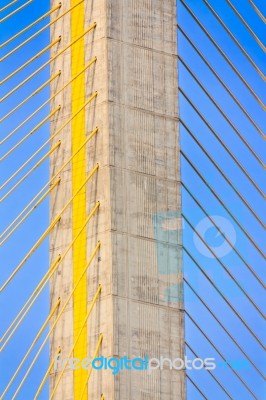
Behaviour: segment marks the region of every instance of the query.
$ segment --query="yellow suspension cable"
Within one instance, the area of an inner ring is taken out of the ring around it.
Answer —
[[[254,0],[249,0],[249,1],[257,13],[263,21],[265,23],[266,23],[266,19],[262,13],[259,9],[255,4],[253,1]]]
[[[11,229],[11,228],[21,217],[34,202],[41,194],[42,192],[52,184],[52,186],[56,184],[57,180],[53,185],[52,183],[53,181],[64,169],[73,159],[79,152],[88,142],[88,141],[92,139],[98,131],[98,127],[96,127],[87,138],[84,142],[77,150],[60,168],[56,173],[49,181],[37,194],[30,202],[12,222],[0,236],[1,239],[5,233],[9,230]],[[38,202],[34,205],[29,213],[33,211],[35,209],[35,205],[37,207],[39,201],[36,201]]]
[[[73,159],[81,150],[97,133],[98,131],[98,127],[96,127],[90,134],[83,143],[72,155],[60,168],[50,180],[48,183],[48,184],[52,182],[63,170]]]
[[[80,397],[80,400],[82,400],[88,384],[88,382],[90,378],[92,371],[92,367],[89,368],[88,373],[84,387],[82,391],[82,393]],[[100,333],[99,339],[97,343],[95,351],[93,355],[93,359],[95,359],[97,356],[99,352],[100,347],[103,339],[103,335],[101,334]]]
[[[242,23],[243,23],[246,28],[256,41],[263,50],[265,53],[266,49],[266,48],[258,37],[255,33],[250,27],[245,20],[238,11],[235,7],[231,2],[230,0],[226,0],[229,5],[238,17]]]
[[[18,12],[20,11],[28,5],[34,1],[35,0],[28,0],[28,1],[9,14],[3,18],[1,20],[0,18],[0,23],[2,23],[6,20],[13,16],[14,15]]]
[[[241,44],[232,33],[230,30],[223,21],[213,8],[208,2],[207,0],[204,0],[206,4],[206,5],[210,10],[212,13],[220,23],[232,39],[235,42],[242,52],[248,59],[253,66],[259,74],[263,79],[264,80],[266,80],[266,76],[265,75],[256,64]]]
[[[61,349],[59,346],[59,348],[55,354],[45,375],[34,397],[34,400],[37,400],[49,376],[54,367],[55,359],[56,356],[61,353]]]
[[[9,231],[8,227],[0,236],[0,238],[6,234],[8,232],[8,233],[5,237],[0,243],[0,246],[2,246],[9,238],[19,227],[26,219],[42,202],[52,191],[57,185],[59,185],[61,178],[60,178],[54,183],[50,186],[50,187],[41,197],[31,209],[24,215],[22,219],[20,219],[18,223],[12,229],[9,233],[8,230]]]
[[[21,315],[29,305],[32,306],[32,302],[34,303],[37,297],[39,296],[40,292],[53,274],[58,267],[63,261],[79,236],[86,225],[99,207],[100,203],[98,202],[86,220],[86,222],[81,229],[77,235],[72,241],[65,251],[62,256],[60,254],[55,261],[50,267],[48,271],[42,279],[24,306],[15,319],[9,327],[1,339],[0,343],[3,341]],[[91,262],[100,247],[101,243],[98,242],[88,262],[87,268]]]
[[[245,79],[231,61],[221,48],[212,37],[207,30],[201,23],[199,19],[197,17],[184,1],[185,0],[180,0],[183,5],[192,17],[197,23],[200,26],[202,30],[213,44],[215,47],[227,62],[234,71],[239,78],[253,96],[258,102],[264,110],[266,110],[266,106],[256,93],[254,91]]]
[[[191,106],[202,120],[208,128],[213,134],[222,146],[227,152],[235,162],[254,187],[265,200],[266,196],[259,186],[256,183],[248,173],[242,165],[223,141],[220,136],[208,122],[204,116],[201,113],[192,101],[188,98],[181,88],[179,88],[180,92],[182,90],[182,93]],[[197,82],[200,82],[197,80],[196,78]]]
[[[51,77],[37,89],[33,92],[25,99],[15,107],[13,108],[6,114],[0,119],[0,123],[2,122],[9,117],[16,111],[25,104],[43,89],[53,81],[59,76],[61,75],[61,70],[59,70],[56,74]],[[0,142],[1,145],[3,143],[1,142]]]
[[[49,157],[61,144],[61,141],[57,141],[59,142],[51,148],[33,167],[11,188],[0,200],[0,203],[6,199],[24,180],[40,165],[41,165],[43,161]],[[40,148],[38,152],[42,151],[40,150]],[[30,159],[26,162],[28,163]],[[36,151],[35,155],[37,153]],[[26,164],[25,162],[24,166]]]
[[[60,220],[62,216],[62,215],[66,209],[77,195],[91,178],[98,169],[99,168],[99,164],[97,163],[95,167],[93,169],[88,175],[83,183],[68,201],[60,212],[54,220],[39,239],[28,253],[15,269],[13,272],[3,285],[0,290],[0,292],[5,289],[5,288],[10,282],[14,277],[20,269],[30,257],[52,230]]]
[[[45,189],[49,187],[51,180],[34,196],[34,197],[30,202],[9,225],[2,233],[0,236],[1,239],[16,223],[18,224],[17,225],[21,223],[19,222],[18,222],[25,212],[26,214],[27,212],[27,211],[33,204],[35,205],[31,208],[31,213],[39,204],[39,200],[34,204],[35,200],[40,196]],[[50,188],[52,187],[61,181],[61,178],[59,178],[54,184],[50,186]],[[43,194],[42,198],[50,192],[50,189],[48,189],[44,195]]]
[[[0,45],[0,49],[1,48],[7,45],[21,35],[41,21],[49,16],[58,9],[61,8],[62,4],[61,2],[56,6],[52,8],[52,9],[36,20],[32,23],[28,25],[22,30],[16,34],[12,36],[12,37],[2,44]],[[17,1],[19,0],[15,0]]]
[[[4,344],[1,349],[2,350],[8,341],[24,318],[27,313],[38,297],[48,281],[55,271],[63,261],[86,225],[98,208],[100,204],[98,202],[92,211],[89,215],[85,223],[82,228],[77,235],[70,244],[65,251],[62,256],[60,254],[55,261],[50,267],[48,271],[42,279],[22,309],[7,330],[1,339],[0,342],[2,342],[16,323],[16,325],[12,332],[6,340]],[[91,257],[90,257],[88,266],[91,262],[98,250],[100,246],[100,242],[99,241],[93,252]],[[21,318],[17,325],[16,322],[21,316]],[[25,314],[23,314],[25,310],[26,310]]]
[[[0,143],[0,146],[8,140],[31,119],[46,105],[49,103],[50,99],[49,99],[39,107],[33,112],[25,119],[12,131],[6,136],[4,137]]]
[[[229,88],[215,70],[210,64],[204,56],[195,45],[180,25],[177,25],[179,30],[180,30],[195,51],[199,56],[205,63],[227,92],[233,99],[245,115],[260,134],[264,139],[266,139],[266,135],[264,133],[249,114]]]
[[[178,56],[178,58],[187,70],[198,84],[207,96],[216,107],[223,116],[228,123],[238,136],[240,139],[246,146],[260,164],[265,170],[266,166],[264,163],[249,144],[246,140],[242,135],[238,129],[232,122],[214,99],[199,80],[196,76],[180,56]],[[180,92],[183,92],[181,88],[179,88]]]
[[[10,388],[22,367],[30,354],[32,350],[44,331],[46,327],[57,310],[59,306],[61,301],[59,297],[58,301],[52,309],[49,315],[42,326],[28,350],[19,365],[5,389],[0,398],[3,400],[4,397]]]
[[[39,72],[47,66],[63,53],[68,49],[75,43],[83,37],[89,32],[97,26],[96,22],[95,21],[89,28],[84,31],[82,35],[80,35],[69,44],[63,49],[52,57],[34,72],[30,75],[23,81],[9,92],[0,100],[2,101],[6,100],[6,99],[20,88],[33,77]]]
[[[0,84],[4,84],[6,82],[22,70],[34,61],[39,57],[52,48],[53,46],[61,41],[61,36],[60,36],[52,42],[38,53],[34,55],[34,56],[21,66],[14,71],[0,82]],[[2,61],[1,59],[0,61]]]
[[[2,161],[7,157],[15,150],[34,133],[40,129],[46,122],[50,120],[50,118],[54,116],[57,112],[61,110],[61,105],[60,105],[54,110],[38,124],[26,135],[9,150],[0,158],[0,161]],[[0,188],[1,191],[14,177],[18,173],[15,173],[9,178],[5,182]]]
[[[85,103],[82,107],[65,122],[45,143],[29,158],[27,160],[20,168],[21,171],[25,166],[29,164],[31,160],[43,150],[46,146],[48,144],[66,127],[79,112],[97,96],[98,92],[95,92]],[[14,185],[4,197],[0,199],[0,203],[12,193],[16,187],[28,176],[24,176],[16,185]],[[44,156],[45,158],[41,159],[32,169],[30,173],[49,155],[49,152],[48,155]],[[59,140],[58,144],[60,145],[61,142]]]
[[[39,196],[41,196],[42,192],[50,185],[47,183],[34,197],[30,202],[19,214],[8,226],[1,234],[0,237],[1,239],[11,228],[12,230],[13,225],[15,225],[20,219],[23,215],[23,214],[27,212],[27,211],[32,205]],[[32,208],[33,211],[34,207],[34,205]],[[19,225],[19,222],[18,223]]]
[[[98,242],[90,258],[79,279],[76,283],[69,295],[64,305],[61,309],[52,325],[51,325],[50,329],[43,342],[33,360],[27,371],[24,375],[24,377],[12,399],[13,400],[15,399],[20,389],[24,383],[33,367],[35,363],[42,351],[46,343],[49,339],[51,334],[66,308],[74,293],[79,284],[87,270],[88,267],[92,261],[95,255],[100,247],[100,242]],[[81,233],[87,224],[89,217],[86,219],[86,223],[83,226],[74,240],[78,239],[77,238]],[[96,206],[94,209],[98,210],[99,204],[96,209]],[[3,400],[3,396],[1,396],[1,400]],[[96,299],[95,300],[96,302],[97,298],[95,294]],[[97,290],[96,295],[98,292]],[[72,244],[73,246],[73,241]]]
[[[29,65],[42,55],[53,47],[53,46],[61,41],[61,36],[60,36],[52,42],[38,53],[36,54],[30,59],[25,63],[10,74],[6,77],[0,82],[0,85],[5,83],[10,79]]]
[[[10,2],[5,6],[0,9],[0,12],[2,12],[9,8],[10,7],[18,1],[19,0],[14,0]]]
[[[1,352],[13,335],[18,327],[22,322],[39,296],[49,280],[55,271],[58,267],[61,259],[61,255],[59,255],[53,264],[52,264],[47,272],[41,280],[27,301],[22,308],[3,335],[0,342],[5,341],[0,350]]]
[[[43,32],[45,30],[50,27],[70,12],[80,4],[85,1],[83,0],[81,0],[81,1],[70,8],[51,21],[34,34],[19,45],[0,59],[0,61],[3,61],[14,53],[37,36]]]
[[[83,183],[77,190],[73,195],[71,199],[69,200],[68,201],[60,212],[57,218],[63,214],[63,213],[77,195],[87,183],[99,168],[99,164],[97,163],[90,173],[88,175]]]
[[[39,246],[43,241],[50,233],[56,225],[60,220],[61,218],[61,213],[60,215],[55,218],[55,219],[49,226],[37,241],[31,249],[19,264],[15,269],[10,276],[1,287],[0,291],[1,293],[10,282],[18,272],[21,268],[31,256],[34,252]]]
[[[63,368],[59,375],[57,380],[50,395],[49,400],[52,400],[56,391],[57,388],[63,375],[69,360],[78,341],[86,324],[89,317],[94,306],[101,291],[102,286],[100,284],[99,286],[94,297],[90,306],[87,313],[81,328],[77,336],[75,341],[70,350],[67,357],[68,361],[65,363]]]
[[[12,136],[23,126],[34,116],[42,109],[48,104],[69,85],[81,74],[94,63],[97,61],[97,57],[94,57],[81,71],[68,82],[64,85],[55,93],[47,100],[40,106],[29,116],[11,132],[0,142],[0,145],[4,143]],[[29,96],[29,97],[33,96],[33,94]]]

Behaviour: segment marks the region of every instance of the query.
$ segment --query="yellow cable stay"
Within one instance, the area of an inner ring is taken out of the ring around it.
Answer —
[[[11,1],[5,6],[0,9],[0,12],[3,12],[4,11],[16,3],[18,0],[14,0],[12,1]]]
[[[74,114],[56,131],[39,149],[30,157],[27,160],[20,168],[21,171],[25,166],[29,164],[32,159],[36,157],[53,139],[79,114],[79,112],[97,96],[98,92],[95,92],[84,104],[78,111]],[[10,189],[8,193],[7,193],[0,199],[0,203],[6,199],[27,176],[24,176],[19,182]],[[37,164],[39,165],[50,154],[48,153],[47,152],[46,156],[37,163],[30,172],[30,173],[35,169]],[[60,146],[60,141],[58,143]],[[28,174],[25,175],[29,175],[29,172]]]
[[[18,12],[20,11],[34,1],[35,0],[28,0],[28,1],[16,9],[6,16],[4,18],[0,19],[0,23],[2,23],[14,15]]]
[[[42,109],[45,105],[49,104],[49,99],[46,101],[40,106],[25,119],[14,129],[1,140],[0,145],[4,144],[7,140],[8,140],[17,132],[31,119],[37,114],[38,114],[38,112],[42,110]]]
[[[66,308],[74,293],[80,282],[85,274],[95,255],[100,247],[100,242],[98,242],[89,260],[80,277],[74,286],[72,290],[68,296],[63,306],[57,316],[55,320],[52,324],[49,331],[44,340],[33,360],[23,378],[12,399],[13,400],[16,398],[20,390],[34,366],[35,363],[42,351],[45,345],[49,339],[51,334]],[[75,239],[76,240],[86,226],[90,216],[88,216],[85,223],[77,235]],[[94,305],[100,292],[101,287],[99,287],[94,297],[93,301],[93,305]],[[9,388],[14,380],[14,375],[9,384]],[[2,394],[1,399],[2,400],[4,395],[8,389],[5,389],[4,393]],[[98,204],[97,209],[95,205],[94,209],[97,210],[99,206]],[[91,215],[93,211],[89,214]]]
[[[4,239],[0,242],[0,246],[2,246],[9,238],[19,227],[27,218],[42,202],[53,190],[56,187],[60,184],[61,178],[60,178],[56,180],[50,187],[41,197],[35,204],[19,221],[15,227],[14,226],[10,232],[7,231],[9,230],[7,228],[0,237],[1,239],[2,235],[6,235]],[[8,232],[8,234],[7,235],[6,233]]]
[[[21,268],[27,261],[43,241],[50,233],[56,225],[60,220],[61,219],[61,215],[55,218],[55,219],[49,226],[37,241],[31,249],[19,264],[15,269],[13,272],[3,285],[0,290],[1,293],[10,282],[18,272]]]
[[[87,29],[80,35],[70,43],[63,49],[52,57],[35,71],[24,80],[18,85],[5,95],[1,100],[2,101],[6,100],[8,97],[14,93],[39,72],[47,66],[68,49],[88,33],[95,28],[97,24],[95,22]]]
[[[5,83],[10,79],[20,72],[29,65],[42,55],[53,47],[53,46],[61,41],[61,36],[60,36],[57,38],[47,46],[38,53],[36,54],[30,59],[25,63],[10,74],[1,81],[0,80],[0,85],[4,84]]]
[[[25,181],[28,176],[37,168],[41,165],[43,161],[47,159],[56,149],[60,147],[61,143],[61,141],[58,141],[40,160],[18,181],[0,200],[0,203],[6,199],[23,181]],[[27,163],[33,158],[31,157],[32,158],[28,160]],[[40,152],[41,150],[37,151]],[[36,151],[35,155],[37,153]]]
[[[2,337],[0,341],[6,340],[1,347],[0,352],[3,350],[11,338],[30,310],[53,274],[58,267],[62,257],[59,255],[55,261],[50,267],[48,271],[42,279],[34,290],[32,294],[8,328]]]
[[[0,292],[4,290],[20,269],[30,257],[52,230],[60,220],[62,216],[62,215],[66,209],[71,203],[73,200],[83,188],[92,177],[98,169],[99,168],[99,164],[97,163],[95,167],[93,169],[88,175],[83,183],[68,201],[60,212],[54,220],[39,239],[28,253],[15,269],[13,272],[3,285],[0,290]]]
[[[26,98],[20,103],[15,107],[13,108],[6,114],[0,119],[0,123],[2,122],[9,117],[21,107],[24,105],[37,94],[48,85],[52,82],[59,76],[61,75],[61,70],[59,70],[56,74],[51,77],[33,92]],[[3,143],[1,142],[0,142],[1,145]]]
[[[26,135],[9,150],[0,158],[0,161],[2,161],[7,157],[14,151],[32,135],[37,131],[58,112],[61,110],[61,105],[60,105],[54,110],[38,124]],[[9,178],[5,182],[0,188],[1,191],[13,178],[17,174],[13,175]]]
[[[48,17],[54,12],[58,9],[61,8],[62,4],[60,3],[54,7],[49,11],[36,20],[32,23],[28,25],[22,30],[0,45],[0,48],[2,48],[10,43],[24,33],[41,21]]]
[[[42,326],[28,350],[19,365],[5,389],[1,396],[1,400],[2,400],[7,393],[15,379],[20,371],[31,352],[37,342],[41,336],[51,319],[54,315],[58,308],[61,302],[61,299],[59,298],[54,306],[51,311],[49,315]]]
[[[31,114],[23,121],[16,128],[0,141],[0,145],[4,143],[12,136],[23,126],[33,117],[42,109],[48,104],[69,85],[80,75],[87,69],[97,61],[97,57],[94,57],[83,69],[68,82],[64,85],[55,93]],[[32,97],[33,95],[37,93],[34,93],[28,97],[28,99]],[[17,107],[18,108],[20,107],[20,103]],[[61,70],[60,73],[61,75]]]
[[[58,182],[52,183],[54,180],[64,169],[73,159],[79,152],[88,142],[90,140],[95,136],[98,131],[98,127],[96,127],[90,134],[83,143],[70,158],[66,161],[49,181],[37,194],[30,202],[20,213],[11,223],[0,236],[1,239],[13,226],[13,225],[17,223],[16,227],[20,226],[20,219],[27,210],[33,205],[35,201],[43,192],[46,189],[51,185],[52,185],[50,188]],[[27,214],[29,214],[27,216],[33,211],[38,204],[40,204],[38,200],[35,204]],[[43,200],[45,194],[44,194],[41,199]],[[16,222],[19,221],[18,223]]]
[[[76,346],[84,328],[86,324],[94,306],[101,291],[102,286],[100,284],[99,286],[94,297],[90,306],[88,310],[85,318],[81,328],[77,336],[75,341],[70,350],[67,356],[67,360],[68,359],[70,358],[73,351]],[[53,399],[57,388],[63,375],[67,365],[68,365],[68,360],[65,364],[64,362],[64,366],[58,377],[57,381],[56,381],[52,391],[50,395],[49,400],[51,400]]]
[[[85,384],[82,391],[80,398],[80,400],[82,400],[87,388],[88,382],[90,378],[92,371],[92,367],[90,367],[90,368],[87,375]],[[103,335],[101,334],[100,333],[99,339],[97,343],[95,351],[93,355],[93,359],[95,359],[97,356],[99,352],[100,347],[103,339]]]
[[[47,379],[48,379],[50,374],[52,371],[54,367],[55,359],[55,357],[61,353],[61,349],[59,346],[59,348],[55,354],[53,359],[52,360],[48,369],[34,397],[34,400],[37,400],[42,391],[43,388],[45,384]]]
[[[70,12],[80,4],[85,1],[83,0],[81,0],[81,1],[70,8],[51,21],[43,27],[38,31],[36,32],[19,45],[4,56],[0,59],[0,61],[3,61],[13,54],[26,44],[36,37],[48,28],[50,27]]]
[[[9,335],[5,342],[1,347],[0,352],[5,347],[7,343],[13,335],[20,324],[29,311],[32,306],[49,280],[54,273],[65,258],[75,242],[88,222],[97,210],[100,204],[98,202],[90,214],[87,220],[86,224],[84,224],[82,228],[77,235],[72,241],[63,254],[64,255],[59,255],[50,267],[48,271],[45,275],[23,307],[18,314],[6,331],[2,337],[0,341],[1,343],[5,339],[7,335]],[[99,241],[93,253],[94,257],[97,252],[100,246],[100,242]],[[10,334],[11,328],[12,332]],[[14,329],[14,325],[16,325]]]

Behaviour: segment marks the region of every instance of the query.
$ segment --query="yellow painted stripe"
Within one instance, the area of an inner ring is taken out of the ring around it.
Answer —
[[[73,302],[73,318],[74,340],[75,341],[83,324],[87,311],[86,307],[87,303],[86,286],[86,273],[74,293]],[[85,228],[73,246],[73,284],[74,286],[86,265],[86,230]],[[74,194],[86,179],[85,145],[73,159],[72,166],[72,191]],[[86,187],[73,199],[73,236],[74,238],[86,219]],[[72,155],[78,150],[85,139],[85,111],[84,109],[72,120]],[[72,116],[82,107],[85,102],[85,78],[83,73],[72,82]],[[77,73],[85,67],[85,49],[84,36],[72,46],[71,63],[71,73],[73,78]],[[85,31],[85,18],[84,1],[71,11],[71,42]],[[74,399],[80,400],[81,390],[85,384],[87,374],[83,368],[74,371]],[[81,359],[87,357],[87,330],[85,326],[74,350],[74,357]],[[71,7],[77,4],[81,0],[71,0]],[[87,392],[84,399],[88,399]]]

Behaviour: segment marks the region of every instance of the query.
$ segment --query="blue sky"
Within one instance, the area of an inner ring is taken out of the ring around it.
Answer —
[[[49,263],[49,249],[48,239],[44,242],[5,291],[0,300],[1,314],[1,336],[13,320],[47,270]],[[49,310],[49,292],[46,288],[2,354],[0,367],[2,376],[0,386],[1,393],[14,372],[14,366],[18,366],[26,351],[32,342],[48,314]],[[1,248],[1,283],[3,283],[33,245],[38,237],[44,232],[48,225],[49,217],[49,203],[47,198]],[[45,162],[1,204],[1,233],[47,182],[49,178],[48,162]],[[29,156],[41,146],[49,137],[49,125],[46,124],[19,148],[1,163],[1,185],[22,164],[26,161]],[[49,10],[49,2],[35,2],[1,24],[0,31],[1,43],[7,40]],[[49,29],[4,61],[1,67],[1,78],[6,76],[49,44]],[[14,129],[28,116],[50,96],[48,87],[10,117],[1,123],[1,140]],[[47,67],[33,79],[1,104],[1,118],[21,101],[29,95],[49,78],[49,70]],[[25,384],[18,399],[32,398],[48,366],[48,345]],[[1,156],[49,114],[49,106],[47,106],[33,118],[8,141],[0,147]],[[47,60],[49,56],[48,52],[28,67],[1,87],[0,92],[1,97],[18,84]],[[48,18],[1,50],[1,57],[43,26],[48,23]],[[15,388],[22,378],[34,355],[35,349],[15,382],[15,386],[7,394],[6,399],[11,398]],[[48,145],[44,150],[17,178],[21,178],[49,149]],[[24,2],[20,1],[4,13],[7,14]],[[48,397],[47,386],[40,398],[44,399]],[[6,189],[11,187],[15,180]]]
[[[179,63],[179,85],[204,116],[261,189],[265,192],[265,173],[262,168],[183,66]],[[265,223],[265,201],[180,93],[180,115],[189,128]],[[182,125],[180,131],[182,150],[192,162],[259,246],[265,252],[265,231],[217,170],[211,164]],[[257,131],[180,33],[178,38],[180,55],[229,117],[258,155],[265,161],[265,142]],[[258,368],[266,370],[261,347],[225,303],[189,257],[184,253],[184,273],[186,278],[248,354]],[[182,27],[260,127],[265,130],[265,112],[195,23],[178,0],[178,21]],[[203,245],[196,247],[195,235],[185,221],[183,233],[183,244],[224,294],[259,338],[263,339],[262,318],[224,271],[219,262],[206,256]],[[0,306],[2,310],[0,332],[1,336],[47,270],[49,259],[48,239],[34,254],[1,297]],[[262,279],[266,262],[192,169],[183,157],[181,157],[182,180],[210,215],[225,217],[236,232],[236,248]],[[46,199],[1,249],[1,283],[6,279],[47,227],[49,219],[49,203]],[[49,308],[49,293],[47,288],[40,297],[23,323],[2,354],[0,393],[13,373],[13,366],[18,364],[47,316]],[[265,83],[212,15],[202,0],[185,0],[190,7],[257,94],[266,103]],[[185,308],[228,360],[240,360],[245,358],[185,284]],[[1,233],[18,214],[49,180],[49,164],[45,161],[0,207]],[[258,66],[265,73],[265,54],[224,0],[208,0]],[[1,163],[1,185],[49,136],[49,124],[46,124],[9,157]],[[232,251],[220,258],[259,307],[264,305],[262,288],[236,254]],[[49,1],[35,2],[0,25],[1,44],[50,9]],[[49,29],[39,36],[1,64],[1,77],[5,77],[49,43]],[[50,96],[48,87],[1,124],[0,141]],[[187,316],[186,318],[186,340],[200,358],[214,357],[221,363],[220,357]],[[27,84],[2,104],[0,118],[8,112],[50,77],[47,67]],[[48,345],[22,390],[18,400],[32,398],[48,366]],[[248,400],[253,398],[231,371],[219,367],[213,373],[224,385],[235,399]],[[226,396],[206,371],[192,371],[189,375],[210,400],[223,400]],[[266,27],[247,0],[231,0],[249,24],[264,43]],[[1,156],[50,113],[47,106],[0,148]],[[184,188],[182,194],[183,212],[195,227],[206,217]],[[237,371],[260,400],[266,396],[261,377],[250,365],[247,370]],[[48,52],[0,88],[1,97],[50,58]],[[47,23],[47,19],[0,51],[1,57]],[[223,240],[214,229],[208,229],[204,237],[213,248],[222,244]],[[188,400],[203,398],[188,381]],[[15,383],[19,383],[33,356],[34,351]],[[266,15],[266,3],[256,0],[257,5]],[[7,14],[25,2],[21,0],[2,15]],[[47,384],[40,399],[48,399]],[[15,386],[5,398],[11,399]],[[194,358],[191,353],[187,348],[187,355]],[[32,167],[41,155],[31,163]],[[25,174],[26,168],[17,179]],[[41,154],[46,154],[49,146]]]
[[[220,137],[261,189],[265,192],[265,173],[263,169],[201,89],[183,65],[179,65],[179,85],[208,121]],[[181,93],[180,98],[180,112],[181,118],[243,196],[265,223],[265,201],[257,191],[200,118]],[[265,231],[228,184],[207,158],[184,127],[181,126],[181,148],[241,224],[260,247],[265,251]],[[265,144],[263,139],[190,45],[180,32],[179,37],[179,54],[255,151],[265,161]],[[184,272],[186,278],[244,350],[260,370],[265,369],[265,361],[261,347],[234,314],[188,256],[184,253]],[[245,108],[262,130],[265,126],[265,113],[228,64],[210,42],[179,1],[179,22],[183,29]],[[205,256],[203,251],[196,246],[191,228],[186,222],[183,234],[183,242],[195,259],[236,309],[259,338],[263,340],[263,322],[261,316],[254,308],[224,271],[219,262]],[[245,236],[233,220],[189,165],[185,159],[181,156],[182,180],[209,215],[224,216],[232,225],[236,233],[236,248],[262,279],[266,262]],[[254,68],[233,42],[201,0],[195,1],[185,1],[257,94],[266,102],[265,84]],[[239,360],[245,358],[185,283],[185,308],[227,360]],[[209,2],[259,67],[265,73],[265,54],[224,0],[214,1]],[[263,289],[236,254],[231,251],[221,259],[256,304],[263,309]],[[187,316],[186,321],[186,340],[199,357],[214,356],[218,362],[223,361]],[[227,369],[217,368],[214,374],[235,399],[252,399],[252,396],[234,374]],[[199,373],[193,371],[190,375],[208,399],[223,399],[227,397],[205,370]],[[265,37],[265,26],[248,2],[235,0],[233,3],[262,41]],[[261,378],[251,365],[247,370],[237,371],[259,400],[265,398],[265,389]],[[182,194],[183,212],[195,227],[206,217],[184,188]],[[220,246],[224,240],[221,236],[216,236],[217,232],[214,228],[206,231],[205,238],[212,247]],[[188,381],[188,399],[199,399],[203,397]],[[256,2],[262,11],[265,6],[260,2]]]

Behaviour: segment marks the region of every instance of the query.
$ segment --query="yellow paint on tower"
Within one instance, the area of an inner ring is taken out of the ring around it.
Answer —
[[[85,275],[74,293],[73,302],[73,310],[74,342],[81,328],[87,312],[87,280]],[[76,283],[82,271],[86,265],[86,228],[76,241],[73,247],[73,286]],[[86,161],[85,147],[83,147],[73,159],[72,166],[72,193],[75,193],[86,179]],[[73,212],[72,216],[73,220],[73,237],[75,237],[86,219],[86,188],[85,186],[73,200]],[[85,110],[83,109],[72,121],[72,153],[73,155],[85,139]],[[71,11],[71,42],[85,31],[85,16],[84,1]],[[72,46],[71,63],[71,74],[74,76],[85,67],[85,45],[84,36]],[[73,81],[72,86],[72,116],[82,107],[85,102],[85,78],[84,73]],[[74,371],[74,399],[80,399],[82,389],[85,384],[87,375],[87,371],[82,368]],[[81,336],[74,350],[74,357],[81,359],[87,357],[87,329],[85,325]],[[71,8],[81,0],[71,0]],[[87,391],[82,400],[88,400]]]

